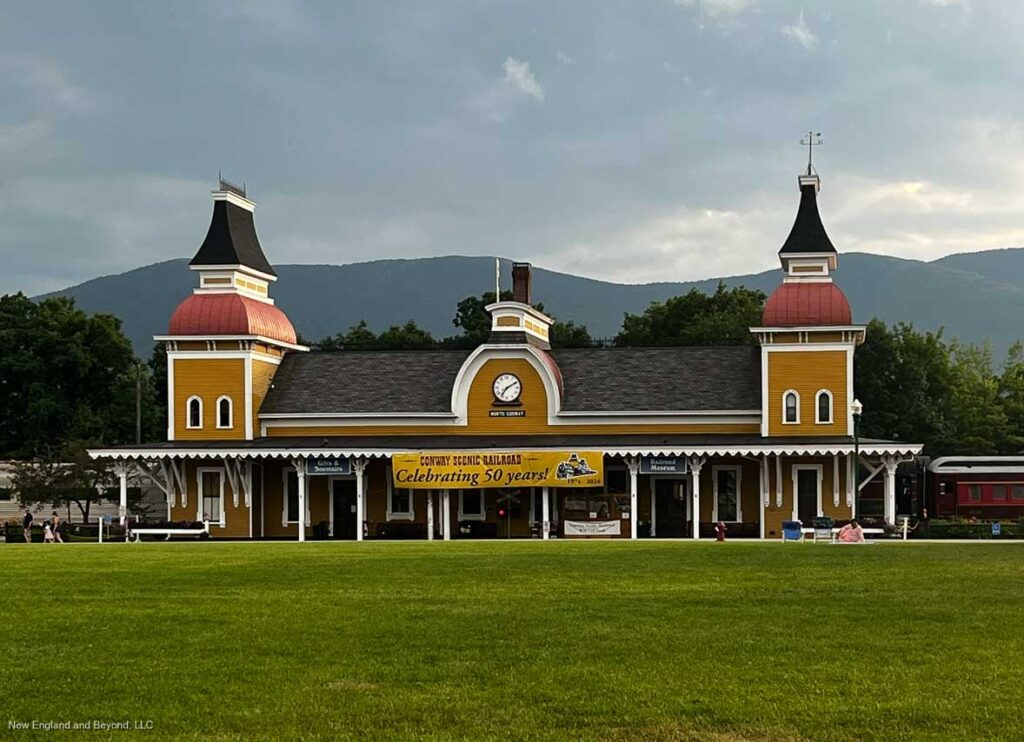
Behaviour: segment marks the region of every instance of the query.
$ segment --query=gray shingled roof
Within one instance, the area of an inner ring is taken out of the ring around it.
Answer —
[[[563,376],[564,388],[563,411],[670,411],[759,410],[761,406],[760,391],[760,349],[752,346],[722,346],[714,347],[612,348],[551,350]]]
[[[388,413],[451,412],[451,392],[457,374],[469,352],[465,350],[440,351],[355,351],[291,353],[284,358],[260,412],[267,413],[360,413],[371,412]]]
[[[569,411],[617,412],[624,411],[760,410],[760,350],[752,346],[705,347],[566,349],[550,351],[563,375],[564,394],[563,409]],[[389,413],[450,412],[451,388],[469,351],[359,351],[292,353],[285,357],[260,412],[270,414],[295,413]]]

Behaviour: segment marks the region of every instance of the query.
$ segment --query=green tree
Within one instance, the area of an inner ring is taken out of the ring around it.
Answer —
[[[998,398],[1005,417],[1007,432],[1003,447],[1005,453],[1020,453],[1024,447],[1024,343],[1016,341],[1008,351],[998,383]]]
[[[461,335],[452,339],[452,344],[463,344],[468,347],[475,347],[487,341],[490,335],[492,323],[490,314],[486,311],[485,307],[495,302],[495,292],[486,292],[480,296],[469,296],[458,302],[453,320],[453,325],[462,330]],[[513,297],[511,290],[501,291],[501,301],[511,301]]]
[[[550,329],[550,343],[553,348],[574,348],[593,347],[595,343],[586,326],[578,325],[571,321],[563,322],[555,320]]]
[[[48,450],[60,449],[66,441],[77,439],[113,444],[135,441],[135,360],[130,342],[122,332],[120,320],[108,314],[87,315],[68,298],[58,297],[35,302],[21,294],[0,297],[0,457],[17,458],[37,456]],[[150,417],[155,416],[152,405],[148,405]]]
[[[51,450],[36,458],[17,462],[14,466],[12,485],[22,505],[28,507],[46,506],[57,508],[74,504],[78,509],[84,522],[89,522],[92,505],[105,500],[116,500],[120,497],[116,481],[108,464],[94,460],[88,455],[86,442],[72,441],[59,448]],[[140,497],[139,491],[135,488],[129,507],[136,504]]]
[[[378,336],[369,329],[364,318],[356,325],[350,327],[346,332],[327,337],[316,344],[322,350],[331,350],[354,349],[376,347],[378,343]]]
[[[414,321],[410,320],[401,326],[392,326],[378,336],[378,347],[389,349],[412,350],[430,349],[436,347],[437,343],[429,332],[417,326]]]
[[[708,295],[694,288],[684,295],[670,298],[663,302],[653,302],[642,314],[636,315],[626,313],[621,330],[613,342],[618,346],[667,346],[752,344],[756,341],[748,328],[759,325],[766,297],[763,292],[742,287],[728,288],[720,282],[714,294]]]

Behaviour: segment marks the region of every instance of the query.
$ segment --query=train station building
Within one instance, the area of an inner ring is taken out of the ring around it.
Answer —
[[[167,441],[91,451],[94,457],[111,461],[124,484],[131,474],[145,474],[164,491],[169,521],[209,521],[211,537],[240,539],[677,538],[708,538],[715,522],[725,522],[732,537],[780,538],[783,521],[828,516],[843,520],[856,516],[854,456],[860,454],[860,484],[882,480],[885,520],[894,522],[896,465],[920,452],[919,444],[854,438],[853,357],[866,329],[854,323],[848,299],[833,281],[839,257],[818,216],[818,176],[799,177],[800,200],[794,226],[779,252],[781,278],[746,346],[552,349],[549,342],[550,318],[532,306],[530,265],[513,265],[513,300],[492,303],[489,341],[472,350],[378,351],[314,351],[300,344],[291,322],[271,298],[276,274],[256,236],[253,204],[242,190],[221,182],[207,235],[190,264],[198,285],[173,313],[166,335],[156,337],[167,349]]]

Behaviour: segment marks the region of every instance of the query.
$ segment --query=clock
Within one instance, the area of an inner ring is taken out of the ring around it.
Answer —
[[[522,390],[522,385],[520,379],[512,373],[505,373],[500,375],[494,380],[493,387],[493,391],[496,401],[501,403],[510,404],[516,402],[520,397]]]

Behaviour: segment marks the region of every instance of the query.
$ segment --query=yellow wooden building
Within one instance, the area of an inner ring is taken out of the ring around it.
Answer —
[[[841,521],[855,516],[853,358],[865,328],[853,323],[849,302],[832,280],[839,260],[818,213],[819,179],[811,174],[799,178],[800,202],[794,225],[779,254],[783,273],[748,346],[551,349],[548,334],[552,320],[531,306],[530,266],[513,265],[513,299],[489,305],[493,328],[488,342],[469,350],[317,352],[301,346],[286,315],[274,305],[270,289],[277,277],[256,237],[252,204],[243,190],[221,182],[207,236],[190,265],[198,285],[176,310],[164,336],[168,362],[167,441],[91,452],[114,462],[123,480],[135,469],[151,477],[166,492],[168,521],[208,521],[214,538],[337,538],[701,538],[723,521],[733,536],[778,538],[784,521],[830,516]],[[880,476],[884,484],[884,519],[896,519],[895,472],[898,463],[920,452],[920,446],[902,442],[857,440],[863,483]]]

